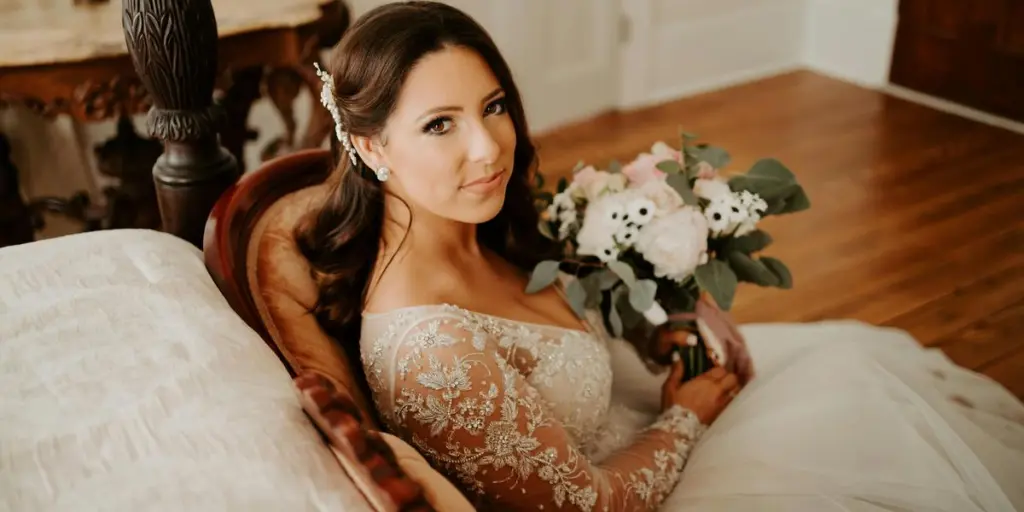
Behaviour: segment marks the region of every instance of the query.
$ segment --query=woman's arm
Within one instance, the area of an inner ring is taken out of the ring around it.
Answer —
[[[393,354],[395,367],[386,403],[393,403],[390,416],[400,434],[414,445],[432,462],[473,491],[504,508],[536,511],[568,506],[578,510],[654,510],[677,484],[690,450],[704,428],[695,414],[677,405],[668,408],[652,426],[636,438],[636,442],[599,465],[593,463],[577,450],[564,427],[545,411],[542,398],[500,354],[498,341],[454,312],[418,320]]]

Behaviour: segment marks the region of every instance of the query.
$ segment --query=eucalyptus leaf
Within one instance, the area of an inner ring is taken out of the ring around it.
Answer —
[[[717,169],[726,167],[730,163],[731,158],[728,152],[723,148],[712,146],[698,147],[695,153],[695,157],[699,160],[706,162]]]
[[[668,159],[657,163],[656,168],[668,174],[676,174],[681,172],[682,168],[679,162],[675,160]]]
[[[651,308],[654,302],[657,289],[657,285],[655,281],[648,279],[641,279],[636,282],[635,286],[630,288],[629,297],[629,301],[634,310],[638,312],[643,312]]]
[[[765,200],[768,206],[762,216],[765,217],[767,216],[781,214],[786,209],[787,201],[783,198],[778,198],[770,200]]]
[[[739,252],[732,252],[728,254],[728,260],[739,281],[750,282],[762,286],[777,286],[779,282],[779,278],[762,262],[754,259],[746,254]]]
[[[573,278],[568,281],[566,288],[566,296],[571,306],[576,313],[581,318],[585,316],[585,305],[587,297],[587,293],[579,279]]]
[[[579,171],[583,169],[586,165],[584,161],[580,159],[575,165],[572,170],[573,175],[574,174]]]
[[[777,160],[772,158],[765,158],[757,161],[746,174],[734,176],[729,181],[730,187],[734,190],[746,190],[759,195],[767,201],[788,197],[796,193],[800,188],[795,176],[787,167]]]
[[[624,288],[618,288],[619,293],[615,295],[615,300],[613,303],[617,308],[624,325],[627,329],[631,329],[641,323],[644,319],[641,313],[637,312],[632,305],[629,297],[631,293],[627,293]]]
[[[760,261],[778,277],[778,282],[777,287],[785,289],[790,289],[793,285],[793,281],[792,276],[787,266],[778,259],[771,257],[760,257]]]
[[[794,182],[789,182],[769,177],[764,177],[752,176],[748,175],[737,175],[730,178],[728,184],[733,191],[737,191],[746,190],[752,193],[758,194],[761,198],[769,202],[779,200],[784,200],[794,194],[800,189],[800,185]]]
[[[793,213],[809,209],[811,205],[809,198],[806,194],[802,187],[799,187],[796,192],[788,197],[783,208],[779,213],[784,214]]]
[[[610,173],[620,173],[622,169],[622,165],[618,160],[613,160],[609,163],[607,171]]]
[[[616,260],[607,263],[608,268],[613,272],[629,287],[634,286],[636,279],[634,270],[627,263]]]
[[[529,294],[535,293],[545,288],[550,285],[557,279],[560,262],[555,260],[545,260],[538,263],[534,268],[530,279],[525,292]]]
[[[773,240],[769,234],[761,230],[756,230],[747,234],[731,239],[727,242],[727,249],[730,251],[735,251],[749,255],[755,252],[763,250],[771,244]]]
[[[666,183],[679,194],[685,204],[690,205],[694,205],[698,204],[698,200],[691,187],[688,179],[685,174],[680,173],[678,174],[669,174],[666,178]]]
[[[594,272],[580,279],[580,280],[586,293],[586,300],[585,307],[590,308],[595,308],[599,307],[602,301],[603,295],[601,288],[600,277],[600,272]]]
[[[769,177],[782,181],[796,183],[796,177],[787,167],[778,160],[773,158],[764,158],[756,161],[747,174],[748,176]]]
[[[682,151],[684,164],[688,166],[691,165],[695,165],[700,162],[697,156],[698,148],[691,146],[685,146]]]
[[[720,308],[725,311],[730,311],[738,282],[736,274],[726,262],[718,259],[712,259],[706,263],[697,267],[694,274],[696,280],[699,287],[710,294]]]
[[[602,291],[611,289],[616,284],[620,281],[620,277],[614,272],[608,269],[601,269],[601,270],[592,274],[596,276],[599,283],[599,287]]]

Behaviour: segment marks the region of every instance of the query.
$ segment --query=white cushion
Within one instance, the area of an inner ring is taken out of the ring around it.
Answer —
[[[363,500],[302,410],[287,372],[260,338],[232,311],[208,275],[198,249],[177,238],[153,231],[124,230],[88,233],[0,249],[0,503],[0,510],[185,510],[368,510]]]

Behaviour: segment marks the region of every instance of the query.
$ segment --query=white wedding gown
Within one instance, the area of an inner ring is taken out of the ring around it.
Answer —
[[[938,351],[923,349],[903,332],[850,321],[805,324],[751,325],[742,327],[758,373],[714,423],[705,430],[692,414],[677,408],[658,416],[662,375],[652,375],[625,342],[611,338],[592,317],[588,332],[511,321],[446,305],[412,307],[364,316],[362,343],[363,361],[376,403],[389,430],[410,442],[485,510],[507,509],[538,510],[799,511],[1024,511],[1024,405],[996,383],[954,365]]]

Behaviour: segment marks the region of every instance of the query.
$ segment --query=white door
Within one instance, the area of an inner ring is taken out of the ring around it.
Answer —
[[[618,102],[619,72],[618,50],[619,40],[620,0],[521,0],[492,2],[496,11],[493,24],[522,92],[532,131],[541,132],[615,108]]]
[[[804,0],[620,0],[628,29],[621,50],[621,82],[619,107],[630,108],[652,104],[798,67],[802,51],[803,15]]]

